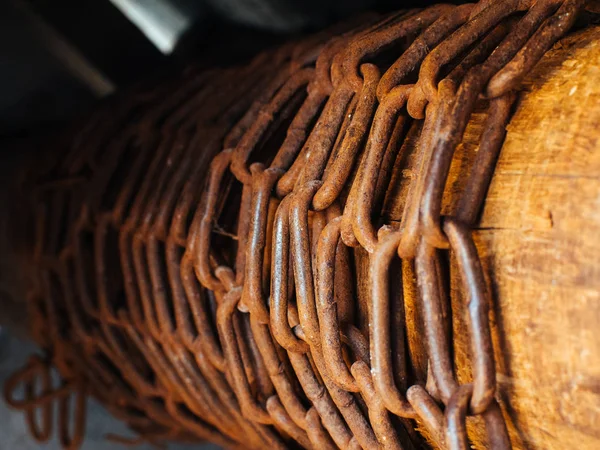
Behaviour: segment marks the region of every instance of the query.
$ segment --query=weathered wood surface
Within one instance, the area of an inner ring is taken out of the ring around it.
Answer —
[[[549,52],[525,81],[500,156],[475,237],[489,277],[493,300],[492,317],[500,400],[506,415],[514,447],[525,449],[600,449],[600,44],[600,26],[576,33],[563,40]],[[445,197],[445,213],[452,214],[474,155],[485,114],[474,114],[463,142],[457,151]],[[412,305],[414,275],[405,263],[404,286],[410,355],[420,378],[425,381],[426,361],[419,317]],[[470,382],[469,346],[464,317],[455,313],[452,318],[455,360],[459,382]],[[390,220],[400,220],[406,181],[410,174],[410,153],[407,157],[409,168],[396,169],[383,213]],[[456,271],[452,270],[451,282],[453,311],[464,311],[464,300],[460,298]],[[470,426],[471,436],[477,448],[486,448],[485,437]]]

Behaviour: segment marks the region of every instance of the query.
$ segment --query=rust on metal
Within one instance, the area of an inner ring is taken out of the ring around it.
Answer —
[[[489,318],[491,297],[472,231],[483,204],[510,117],[518,83],[551,46],[569,30],[585,3],[579,0],[483,0],[476,4],[435,6],[382,16],[371,15],[260,55],[244,67],[197,72],[194,68],[159,86],[143,85],[102,105],[74,135],[62,153],[57,148],[55,163],[33,172],[38,182],[29,187],[36,222],[28,299],[32,333],[46,357],[34,357],[4,385],[7,404],[24,412],[33,437],[42,443],[52,437],[54,404],[58,406],[59,439],[65,449],[79,448],[85,432],[85,398],[92,395],[140,436],[134,440],[112,436],[121,444],[211,441],[228,448],[282,449],[296,446],[319,449],[419,448],[426,444],[418,429],[439,448],[470,449],[465,418],[479,415],[491,448],[511,448],[496,390],[496,373]],[[405,341],[404,297],[391,296],[398,266],[414,263],[418,289],[416,305],[423,320],[423,339],[428,361],[427,383],[415,379]],[[455,150],[477,105],[487,113],[479,149],[453,216],[442,214],[442,200]],[[394,164],[408,139],[415,141],[415,163],[400,223],[388,223],[379,215]],[[460,385],[454,370],[449,315],[465,315],[470,346],[472,381]],[[456,266],[467,310],[451,311],[448,266],[441,261],[450,255]],[[367,299],[357,293],[357,280],[366,285]],[[51,374],[55,367],[63,382],[55,387]],[[367,273],[358,273],[358,257],[366,261]]]

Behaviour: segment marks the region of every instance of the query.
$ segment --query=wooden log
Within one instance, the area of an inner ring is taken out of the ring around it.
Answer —
[[[514,448],[530,449],[600,449],[600,247],[600,26],[575,33],[559,42],[543,59],[524,81],[497,165],[475,236],[489,279],[493,301],[491,310],[499,392],[498,396],[505,414]],[[453,213],[475,154],[485,115],[475,112],[457,151],[445,193],[444,210],[447,215]],[[465,299],[461,298],[456,267],[451,263],[454,356],[458,380],[462,383],[472,380],[465,316],[456,311],[466,311]],[[404,288],[410,357],[419,378],[425,381],[426,363],[420,318],[413,305],[415,291],[413,270],[408,265],[404,270]],[[400,220],[411,163],[410,148],[407,155],[408,167],[398,165],[388,192],[383,214],[386,220]],[[477,448],[488,448],[482,426],[472,426],[478,419],[470,419],[470,437]],[[360,253],[357,258],[360,267],[365,259]]]

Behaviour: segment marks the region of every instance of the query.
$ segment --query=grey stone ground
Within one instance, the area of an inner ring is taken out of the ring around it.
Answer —
[[[0,450],[59,450],[60,447],[55,439],[48,443],[41,445],[35,442],[29,434],[22,413],[10,410],[4,402],[0,400]],[[86,437],[81,450],[117,450],[126,448],[105,439],[105,435],[109,433],[118,434],[124,436],[133,436],[125,425],[113,418],[96,402],[88,401],[88,415]],[[0,328],[0,384],[3,388],[5,379],[15,370],[19,368],[27,361],[28,357],[36,350],[33,344],[10,335]],[[212,450],[218,450],[219,447],[209,444],[185,445],[168,445],[169,450],[189,450],[193,449]],[[148,450],[157,448],[149,445],[140,445],[134,449],[143,450]]]

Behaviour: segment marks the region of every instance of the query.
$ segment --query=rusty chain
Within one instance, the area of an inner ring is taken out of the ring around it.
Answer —
[[[53,401],[59,405],[60,438],[64,448],[78,448],[84,438],[85,396],[92,395],[139,435],[139,439],[111,437],[121,443],[211,440],[227,448],[288,448],[293,440],[303,448],[419,448],[426,441],[440,448],[469,449],[466,417],[481,416],[489,448],[511,448],[510,438],[496,393],[496,372],[489,317],[491,298],[472,232],[486,195],[521,79],[554,43],[570,29],[585,3],[579,0],[483,0],[476,4],[440,5],[382,16],[371,15],[260,55],[245,67],[199,72],[192,68],[175,80],[156,86],[139,85],[126,99],[109,99],[78,127],[54,162],[33,170],[38,182],[30,191],[36,218],[29,301],[32,335],[49,356],[35,357],[5,384],[5,395],[10,406],[23,410],[34,438],[45,442],[52,433]],[[485,111],[486,117],[477,152],[455,211],[445,212],[443,198],[455,152],[476,107]],[[420,375],[407,347],[403,298],[409,291],[394,278],[406,268],[414,268],[428,370]],[[396,165],[412,142],[413,159],[401,221],[385,223],[380,214]],[[460,385],[455,374],[449,321],[452,314],[466,317],[473,380]],[[456,269],[466,310],[452,310],[447,278]],[[64,381],[55,389],[50,367],[56,366]],[[77,411],[69,413],[70,396],[75,394]],[[20,385],[25,395],[21,401],[14,396]],[[360,281],[367,294],[357,292]]]

